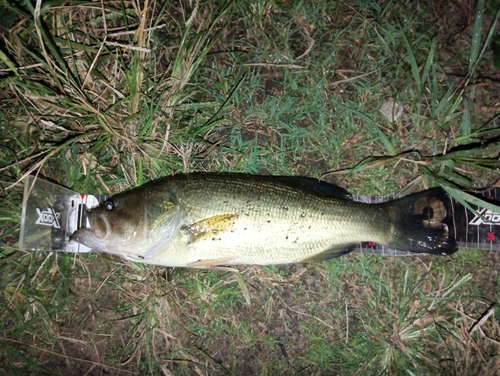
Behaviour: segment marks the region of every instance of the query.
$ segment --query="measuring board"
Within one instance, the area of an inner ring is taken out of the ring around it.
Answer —
[[[25,180],[25,187],[22,214],[19,246],[20,250],[39,251],[57,251],[77,253],[91,252],[91,249],[78,243],[69,241],[69,236],[78,228],[87,227],[86,210],[96,206],[105,201],[108,196],[104,195],[92,195],[80,194],[71,190],[45,180],[29,176]],[[449,198],[447,218],[444,220],[451,234],[456,240],[460,248],[500,251],[500,214],[477,206],[471,205],[480,215],[476,215],[454,200]],[[400,251],[373,243],[362,242],[354,253],[383,255],[388,256],[414,256],[419,254],[405,251]],[[355,201],[373,204],[384,202],[396,197],[366,196],[352,196]],[[494,204],[500,204],[500,188],[496,188],[481,194],[484,198]]]

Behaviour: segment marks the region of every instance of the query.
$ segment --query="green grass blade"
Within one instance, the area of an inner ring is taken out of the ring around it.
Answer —
[[[9,69],[17,76],[19,75],[17,68],[15,65],[9,58],[1,49],[0,51],[0,60],[4,62]]]
[[[332,97],[332,100],[335,104],[359,117],[363,120],[368,124],[370,124],[375,131],[384,148],[389,155],[393,156],[397,154],[396,150],[391,142],[384,132],[380,128],[371,118],[362,112],[355,109],[349,107],[341,103],[336,99]]]
[[[478,0],[477,2],[475,14],[475,19],[472,32],[472,36],[470,52],[469,59],[469,76],[472,77],[480,57],[479,53],[481,45],[481,37],[483,25],[483,20],[485,8],[485,0]]]
[[[475,215],[479,215],[476,210],[472,209],[469,204],[477,205],[477,206],[491,210],[497,213],[500,213],[500,205],[496,205],[491,203],[484,199],[475,196],[471,194],[455,188],[447,186],[442,187],[455,199],[470,210],[474,212]]]
[[[413,51],[412,45],[410,43],[405,33],[403,31],[401,34],[405,45],[408,59],[406,60],[409,62],[411,69],[413,78],[415,82],[417,89],[420,91],[422,87],[422,80],[420,74],[420,72],[417,60]],[[429,53],[429,57],[431,56]]]
[[[435,50],[437,46],[437,39],[433,37],[431,44],[431,45],[425,64],[422,72],[422,76],[420,81],[424,84],[429,81],[430,78],[429,73],[434,64],[434,58]]]

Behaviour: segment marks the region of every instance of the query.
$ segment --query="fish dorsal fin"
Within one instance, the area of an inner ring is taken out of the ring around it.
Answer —
[[[351,243],[347,244],[339,244],[331,247],[305,259],[301,260],[301,262],[320,262],[329,260],[349,253],[355,249],[357,245],[356,243]]]
[[[280,176],[276,178],[283,183],[284,183],[295,188],[301,188],[310,192],[326,197],[342,199],[351,199],[350,193],[342,187],[313,178],[304,177],[286,176]]]
[[[238,217],[238,214],[232,213],[222,214],[204,219],[191,224],[182,226],[181,229],[185,231],[188,236],[188,245],[196,241],[213,238],[219,234],[229,231],[234,225]]]

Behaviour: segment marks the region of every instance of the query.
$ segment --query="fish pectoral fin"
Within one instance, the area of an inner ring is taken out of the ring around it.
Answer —
[[[329,260],[346,254],[351,252],[357,247],[357,243],[351,243],[347,244],[338,244],[331,247],[305,259],[301,260],[301,262],[320,262]]]
[[[201,269],[223,270],[228,271],[239,271],[236,269],[225,267],[219,266],[221,265],[229,263],[234,258],[232,257],[223,257],[225,258],[214,259],[200,260],[193,262],[187,264],[186,267]]]
[[[185,225],[180,228],[188,234],[188,244],[192,243],[199,240],[209,239],[215,237],[220,234],[229,231],[233,227],[236,222],[238,215],[234,213],[230,213],[228,214],[224,214],[218,215],[204,219],[189,225]]]

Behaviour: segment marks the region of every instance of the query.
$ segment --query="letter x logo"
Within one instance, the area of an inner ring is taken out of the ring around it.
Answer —
[[[58,229],[60,228],[60,225],[58,220],[60,216],[60,213],[56,213],[53,209],[48,207],[47,209],[42,211],[38,208],[36,208],[37,214],[38,214],[38,218],[36,222],[36,224],[48,226],[51,226]]]

